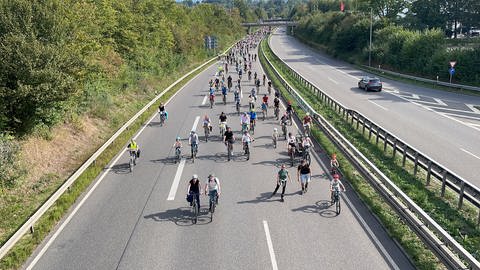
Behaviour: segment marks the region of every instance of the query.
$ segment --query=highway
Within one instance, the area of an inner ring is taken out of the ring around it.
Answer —
[[[322,161],[326,155],[317,146],[312,164],[313,178],[308,192],[301,196],[295,168],[287,167],[294,182],[288,184],[284,203],[278,194],[272,198],[268,198],[275,186],[275,177],[280,164],[288,160],[284,140],[280,141],[279,148],[273,149],[270,135],[274,127],[281,128],[271,116],[265,121],[259,120],[255,132],[251,158],[248,162],[240,150],[239,118],[234,111],[233,94],[229,94],[227,105],[220,104],[220,99],[211,110],[206,99],[209,79],[213,77],[216,69],[215,64],[190,81],[166,106],[169,118],[164,126],[160,126],[158,114],[139,132],[137,141],[143,152],[132,173],[128,169],[128,154],[124,151],[119,153],[52,233],[38,248],[23,268],[30,269],[275,269],[414,269],[408,259],[352,191],[346,180],[347,192],[342,195],[343,211],[337,216],[329,203],[328,179]],[[227,161],[226,148],[219,140],[218,127],[214,124],[213,137],[207,143],[201,141],[197,160],[193,163],[187,154],[190,150],[186,139],[191,129],[196,129],[203,141],[203,131],[200,120],[206,113],[216,122],[221,111],[227,112],[229,124],[237,134],[233,160]],[[191,211],[185,199],[187,182],[193,174],[198,174],[203,184],[210,173],[215,173],[221,182],[222,194],[213,221],[209,218],[206,196],[201,197],[201,215],[197,224],[191,222]],[[182,136],[184,159],[179,163],[174,163],[172,146],[176,136]],[[242,84],[244,91],[254,85],[243,76]],[[246,95],[242,98],[243,110],[247,110]],[[254,62],[254,69],[262,73],[258,62]],[[294,125],[288,129],[296,133]],[[261,95],[267,91],[261,86]],[[235,80],[236,75],[230,72]]]
[[[357,87],[358,80],[367,73],[311,48],[292,37],[286,35],[284,29],[278,29],[271,38],[270,44],[273,51],[292,68],[336,100],[345,106],[361,113],[412,146],[424,153],[478,187],[480,187],[480,114],[480,96],[473,96],[425,88],[382,78],[384,90],[380,92],[367,92]]]

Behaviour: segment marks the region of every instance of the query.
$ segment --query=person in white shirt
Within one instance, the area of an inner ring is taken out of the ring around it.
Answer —
[[[205,195],[209,195],[210,199],[209,209],[211,212],[212,202],[214,199],[217,205],[218,203],[218,198],[221,193],[220,181],[213,173],[208,176],[205,186]]]

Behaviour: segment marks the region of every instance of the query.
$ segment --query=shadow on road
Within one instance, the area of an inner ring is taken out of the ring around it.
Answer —
[[[126,174],[130,173],[129,163],[120,163],[122,164],[117,164],[112,166],[111,169],[114,173],[119,174]]]
[[[179,226],[205,225],[211,223],[211,222],[208,210],[209,209],[203,208],[200,209],[200,213],[197,219],[197,223],[193,225],[192,218],[192,211],[190,207],[180,207],[182,208],[172,209],[166,210],[165,212],[161,212],[144,216],[145,219],[151,219],[157,222],[172,222]]]
[[[307,205],[297,208],[292,209],[293,212],[297,212],[300,211],[305,213],[318,214],[323,217],[326,218],[332,218],[337,216],[337,215],[334,209],[330,209],[331,205],[330,201],[326,200],[320,200],[322,201],[318,201],[313,205]]]

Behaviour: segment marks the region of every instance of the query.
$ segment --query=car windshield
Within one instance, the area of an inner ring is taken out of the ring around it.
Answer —
[[[377,79],[370,79],[369,82],[372,83],[379,83],[381,82]]]

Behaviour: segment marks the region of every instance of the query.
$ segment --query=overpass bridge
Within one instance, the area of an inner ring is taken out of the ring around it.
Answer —
[[[290,27],[293,32],[293,28],[297,25],[298,25],[298,22],[284,19],[271,19],[273,20],[268,20],[253,22],[242,23],[242,27],[243,26],[248,28],[248,33],[251,33],[251,28],[254,27],[263,27],[267,26],[271,28],[272,27],[287,26],[287,28]]]

